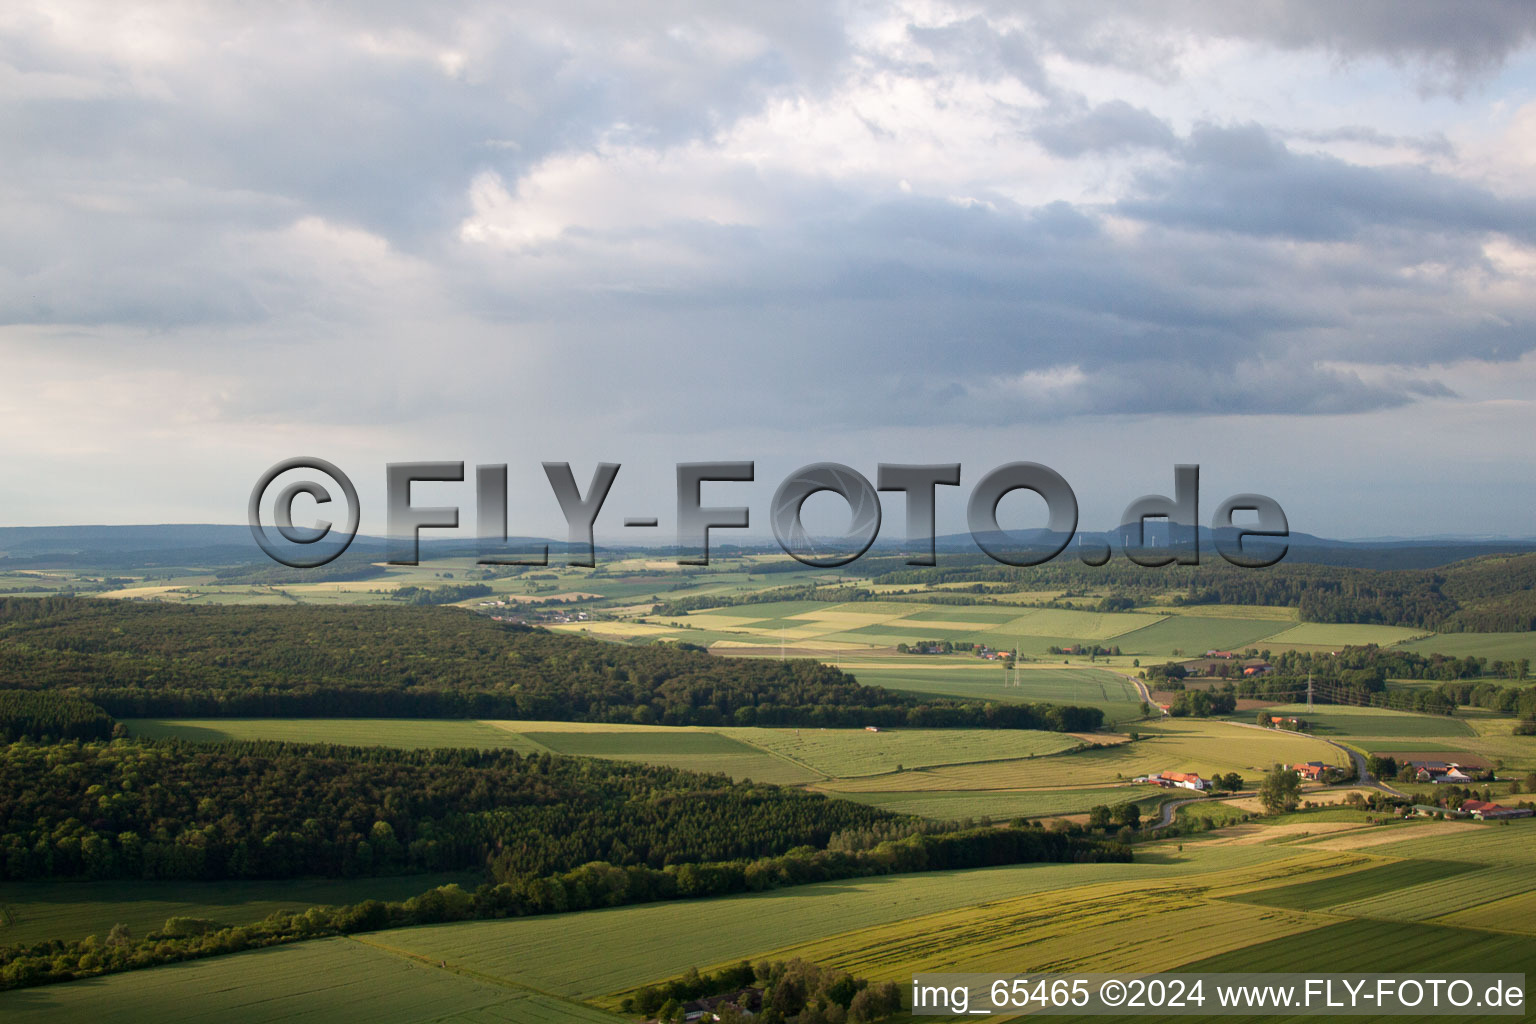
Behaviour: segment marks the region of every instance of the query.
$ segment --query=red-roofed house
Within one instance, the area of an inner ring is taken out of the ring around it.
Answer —
[[[1474,799],[1467,799],[1461,804],[1460,811],[1479,820],[1490,820],[1529,817],[1536,813],[1528,808],[1509,808],[1490,802]]]
[[[1328,766],[1321,762],[1297,763],[1291,766],[1302,778],[1312,781],[1319,781],[1327,771]]]

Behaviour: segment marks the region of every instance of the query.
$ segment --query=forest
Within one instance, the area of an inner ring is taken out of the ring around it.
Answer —
[[[925,588],[914,594],[881,593],[881,600],[913,599],[926,603],[985,604],[997,601],[987,592],[990,584],[1022,590],[1065,590],[1065,606],[1099,607],[1093,603],[1070,604],[1073,594],[1113,590],[1112,600],[1129,599],[1132,605],[1147,604],[1174,590],[1173,604],[1223,604],[1297,607],[1302,621],[1393,625],[1442,632],[1516,632],[1536,630],[1536,553],[1516,555],[1487,555],[1430,569],[1368,569],[1306,563],[1281,563],[1261,570],[1243,569],[1209,557],[1199,566],[1142,567],[1122,559],[1094,568],[1059,559],[1039,567],[1011,567],[982,556],[948,555],[938,567],[910,569],[896,559],[870,558],[861,563],[874,585]],[[847,601],[861,599],[846,588],[827,588],[819,593],[797,587],[733,597],[718,595],[676,600],[659,606],[666,615],[731,604],[787,599]],[[939,584],[972,584],[973,588],[936,594],[927,589]]]
[[[364,876],[489,867],[500,881],[549,874],[597,861],[659,870],[669,865],[773,856],[804,845],[823,849],[835,833],[856,833],[895,816],[867,806],[804,792],[666,768],[508,751],[351,748],[257,742],[203,746],[175,741],[121,741],[39,744],[23,741],[0,748],[0,879],[223,879]]]
[[[508,624],[456,608],[265,606],[187,607],[160,603],[60,598],[0,600],[0,687],[52,691],[91,701],[115,717],[352,717],[503,718],[680,725],[988,727],[1092,731],[1104,721],[1098,708],[1039,704],[995,705],[961,699],[901,694],[860,684],[841,671],[813,660],[723,659],[677,645],[628,646]]]

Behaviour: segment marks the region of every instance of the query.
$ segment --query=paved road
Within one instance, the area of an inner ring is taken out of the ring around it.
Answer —
[[[1346,754],[1355,769],[1356,780],[1338,783],[1322,788],[1373,788],[1397,798],[1412,799],[1409,795],[1401,792],[1375,778],[1367,769],[1365,757],[1355,750],[1326,738],[1313,736]],[[1148,829],[1165,828],[1172,823],[1179,808],[1208,799],[1210,797],[1192,797],[1168,802],[1162,805],[1156,822],[1143,826]],[[1271,731],[1257,724],[1223,721],[1222,724],[1263,731]],[[1145,694],[1145,686],[1137,678],[1126,676],[1129,680]],[[1256,791],[1243,791],[1226,798],[1256,795]]]

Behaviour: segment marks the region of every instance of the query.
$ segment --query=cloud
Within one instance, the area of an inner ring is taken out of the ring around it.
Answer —
[[[1493,3],[1463,13],[1429,5],[1119,3],[770,5],[738,10],[676,0],[642,10],[581,0],[558,8],[457,3],[420,9],[346,3],[288,10],[258,20],[221,5],[148,8],[62,3],[0,14],[0,349],[22,369],[3,414],[26,444],[97,458],[123,403],[91,401],[103,413],[38,430],[75,375],[97,396],[119,375],[152,408],[175,408],[174,430],[154,432],[153,444],[250,451],[314,425],[350,446],[440,447],[432,438],[554,438],[580,452],[610,436],[779,438],[784,447],[848,433],[964,440],[986,430],[1083,431],[1136,420],[1199,430],[1212,419],[1376,417],[1415,407],[1431,418],[1472,399],[1447,375],[1525,362],[1536,338],[1536,208],[1528,182],[1535,118],[1522,90],[1532,68],[1530,7]]]
[[[1119,100],[1099,105],[1078,117],[1042,125],[1034,129],[1033,136],[1045,149],[1058,156],[1075,157],[1091,152],[1100,152],[1141,147],[1168,150],[1176,146],[1176,137],[1167,122],[1145,110]]]

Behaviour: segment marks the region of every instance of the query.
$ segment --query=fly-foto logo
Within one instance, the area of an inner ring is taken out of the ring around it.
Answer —
[[[961,464],[878,464],[875,484],[851,466],[825,462],[805,466],[783,479],[772,498],[768,519],[780,547],[799,562],[814,567],[843,566],[861,557],[879,537],[882,518],[879,492],[898,492],[905,496],[907,565],[936,565],[936,488],[960,486]],[[248,522],[257,543],[272,559],[295,568],[319,567],[339,557],[357,534],[361,510],[356,488],[345,472],[324,459],[297,456],[277,463],[260,476],[248,500]],[[1078,501],[1062,475],[1037,462],[1011,462],[988,471],[972,488],[967,505],[967,526],[974,543],[996,562],[1015,566],[1038,565],[1059,556],[1078,535]],[[1143,495],[1127,506],[1115,536],[1126,557],[1140,566],[1199,565],[1199,466],[1180,464],[1174,470],[1174,496]],[[683,565],[708,565],[711,530],[750,528],[749,507],[702,505],[702,484],[755,481],[753,461],[682,462],[676,465],[677,561]],[[386,514],[390,564],[416,565],[421,530],[458,528],[459,507],[413,505],[410,490],[416,482],[463,483],[466,469],[462,461],[388,463],[385,467]],[[1287,552],[1288,521],[1278,502],[1263,495],[1244,492],[1221,501],[1211,521],[1212,540],[1220,556],[1233,565],[1256,568],[1277,563]],[[567,523],[571,566],[595,565],[595,525],[621,467],[618,463],[599,463],[583,493],[568,462],[544,462],[542,468]],[[508,552],[508,468],[505,463],[476,466],[474,488],[481,565],[548,565],[548,545],[531,552]],[[334,501],[331,489],[315,479],[296,480],[278,489],[272,504],[272,523],[287,547],[273,540],[262,520],[263,506],[281,476],[307,469],[329,477],[347,505],[345,527],[326,520],[307,528],[293,525],[293,504],[303,494],[322,507]],[[826,491],[845,500],[852,516],[846,532],[839,537],[814,536],[803,526],[802,511],[808,498]],[[1044,500],[1048,516],[1043,528],[1009,532],[999,525],[998,506],[1007,495],[1023,489]],[[1109,542],[1080,536],[1077,555],[1087,565],[1103,565],[1113,556]],[[658,516],[625,516],[624,528],[656,529]],[[1166,521],[1163,541],[1150,542],[1150,521]],[[1240,527],[1233,519],[1238,512],[1251,513],[1257,521]],[[1261,547],[1243,544],[1249,538],[1260,538]]]

